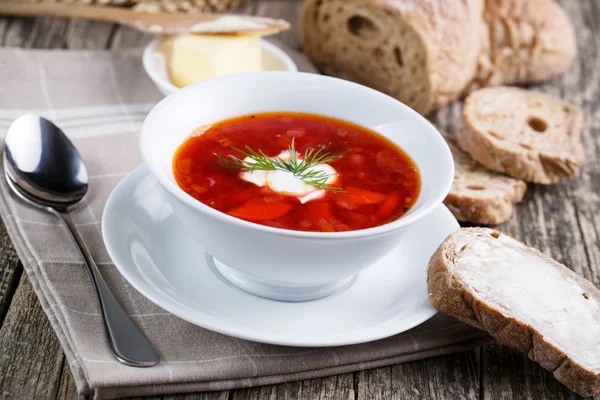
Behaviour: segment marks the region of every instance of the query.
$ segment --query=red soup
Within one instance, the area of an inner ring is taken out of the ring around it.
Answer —
[[[331,232],[364,229],[388,223],[401,217],[415,204],[420,191],[420,178],[416,165],[402,150],[385,138],[367,129],[345,121],[317,115],[285,112],[272,112],[242,116],[197,129],[178,149],[173,160],[173,169],[176,182],[186,193],[210,207],[240,219],[278,228],[304,231]]]

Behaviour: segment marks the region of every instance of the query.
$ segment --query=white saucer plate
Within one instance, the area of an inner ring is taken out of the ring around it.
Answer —
[[[359,275],[355,282],[345,290],[329,297],[305,302],[281,302],[255,296],[233,286],[220,276],[211,257],[182,227],[163,195],[162,188],[143,165],[130,174],[115,188],[105,207],[102,223],[103,238],[110,256],[120,272],[134,288],[160,307],[189,322],[214,331],[243,339],[272,344],[313,347],[346,345],[371,341],[401,333],[431,318],[436,312],[428,301],[426,282],[426,269],[429,258],[445,238],[460,226],[445,206],[441,205],[426,217],[412,226],[409,233],[393,252]]]

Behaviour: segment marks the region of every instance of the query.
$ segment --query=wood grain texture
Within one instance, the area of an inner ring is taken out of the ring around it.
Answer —
[[[227,391],[222,391],[220,392],[208,392],[189,394],[184,394],[168,396],[163,396],[145,397],[144,400],[228,400],[231,394]],[[130,398],[130,400],[134,400],[138,399],[140,400],[143,398]]]
[[[582,106],[587,111],[583,136],[586,160],[579,177],[549,187],[530,185],[528,194],[511,219],[498,228],[536,247],[600,285],[600,175],[600,166],[597,162],[600,149],[600,103],[598,90],[600,83],[600,1],[560,0],[575,23],[579,47],[578,60],[567,74],[535,88],[561,96]],[[320,379],[232,391],[157,397],[155,399],[176,400],[332,399],[581,399],[552,378],[551,374],[512,349],[491,343],[476,351]],[[41,398],[78,399],[74,382],[63,354],[27,278],[22,275],[19,287],[13,297],[20,274],[19,264],[5,231],[0,226],[0,398]],[[105,23],[48,18],[26,19],[0,18],[0,44],[27,48],[112,49],[141,47],[153,37],[128,28]],[[255,0],[245,6],[244,12],[286,19],[292,23],[292,29],[281,35],[281,40],[298,49],[297,19],[302,0]],[[432,121],[445,131],[456,132],[462,106],[458,101],[433,117]],[[2,317],[9,303],[10,307],[2,325]]]
[[[65,44],[64,48],[75,49],[101,49],[108,48],[111,42],[113,34],[117,28],[117,25],[93,21],[75,20],[68,20],[64,40]]]
[[[291,382],[283,384],[238,390],[232,391],[231,400],[259,400],[263,399],[292,400],[308,399],[321,400],[352,400],[356,398],[354,388],[353,374],[344,374],[342,375],[334,376],[321,379],[314,379],[298,382]]]
[[[5,316],[12,301],[13,296],[16,290],[22,272],[22,268],[15,251],[8,236],[4,223],[0,220],[0,327],[2,326]],[[4,39],[6,37],[10,23],[10,19],[0,19],[0,38]]]
[[[65,357],[62,365],[59,383],[58,390],[56,397],[56,400],[69,400],[76,399],[80,398],[77,393],[76,385]]]
[[[141,32],[129,27],[122,26],[115,26],[107,48],[113,50],[133,48],[142,48],[153,39],[153,35]]]
[[[289,30],[281,33],[277,37],[292,48],[300,49],[301,45],[299,40],[298,23],[302,1],[298,0],[259,0],[254,2],[249,6],[254,8],[249,11],[257,15],[267,16],[284,19],[290,22],[291,26]]]
[[[2,325],[6,314],[10,305],[22,273],[22,267],[15,251],[11,243],[5,228],[4,224],[0,221],[0,252],[0,328]]]
[[[33,292],[30,281],[25,275],[21,278],[19,287],[11,302],[9,295],[15,292],[17,282],[22,270],[13,247],[2,224],[0,228],[0,398],[27,399],[74,399],[79,398],[73,378],[63,352],[45,314],[42,311],[37,298]],[[14,18],[0,19],[0,35],[2,45],[26,48],[73,49],[105,49],[111,44],[117,25],[87,21],[81,21],[58,18],[19,19]],[[3,325],[4,304],[12,305]]]
[[[2,325],[6,314],[10,305],[22,273],[22,268],[20,262],[8,236],[4,223],[0,220],[0,328]],[[9,23],[9,19],[4,19],[0,21],[0,38],[5,37]]]
[[[583,141],[586,159],[578,177],[560,182],[551,186],[530,185],[525,199],[517,208],[514,220],[502,225],[500,229],[539,249],[593,282],[597,287],[600,283],[600,251],[596,225],[600,222],[598,188],[600,181],[600,167],[598,163],[600,128],[598,124],[598,95],[600,64],[600,27],[597,20],[600,15],[600,3],[594,1],[576,2],[569,0],[561,0],[561,4],[568,12],[576,28],[578,48],[578,59],[567,73],[544,84],[531,88],[556,95],[582,106],[586,112],[583,133]],[[484,399],[578,399],[581,398],[556,381],[551,374],[535,364],[524,355],[497,343],[485,345],[482,360],[484,368],[482,386]]]
[[[18,289],[14,296],[10,309],[0,330],[0,398],[9,399],[55,399],[58,393],[64,357],[61,347],[51,326],[39,303],[27,276],[23,275]]]
[[[388,399],[394,400],[415,399],[465,399],[474,400],[479,398],[479,350],[446,356],[359,372],[355,374],[355,384],[357,388],[357,400],[365,400]]]

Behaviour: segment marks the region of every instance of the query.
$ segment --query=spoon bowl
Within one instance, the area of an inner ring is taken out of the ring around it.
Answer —
[[[63,132],[50,121],[31,114],[19,117],[10,127],[5,138],[4,166],[6,175],[19,191],[21,195],[38,204],[53,208],[65,209],[76,204],[84,198],[88,189],[88,176],[86,167],[77,150]]]
[[[147,339],[137,328],[115,298],[100,273],[85,243],[68,211],[84,198],[88,189],[88,174],[83,160],[74,146],[64,133],[49,120],[28,113],[14,121],[7,132],[4,143],[4,171],[7,182],[16,195],[30,204],[47,211],[61,218],[76,243],[89,272],[100,303],[105,330],[112,352],[121,363],[131,366],[144,367],[156,365],[160,358]]]

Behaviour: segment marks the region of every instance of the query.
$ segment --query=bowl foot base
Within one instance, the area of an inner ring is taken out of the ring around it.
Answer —
[[[211,257],[216,271],[225,280],[236,287],[249,293],[257,296],[279,301],[296,302],[314,300],[326,297],[342,291],[346,289],[353,284],[359,274],[332,283],[314,286],[281,286],[268,283],[232,268],[216,259]]]

